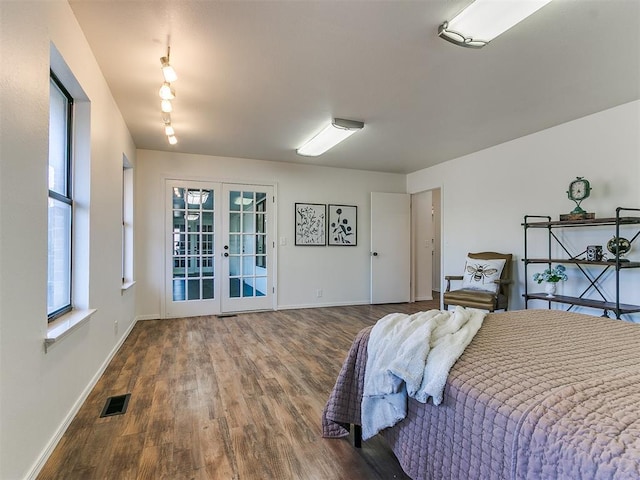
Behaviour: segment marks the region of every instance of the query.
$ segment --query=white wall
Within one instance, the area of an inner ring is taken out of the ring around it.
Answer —
[[[443,274],[461,274],[466,252],[489,250],[511,252],[516,255],[515,269],[518,280],[511,292],[511,309],[522,308],[523,268],[521,260],[524,252],[522,223],[524,215],[549,215],[557,221],[559,213],[569,213],[576,205],[567,198],[566,192],[569,182],[579,175],[589,179],[593,188],[590,198],[583,202],[583,208],[601,218],[614,216],[617,206],[640,208],[640,101],[635,101],[429,168],[407,175],[407,187],[409,194],[442,186],[443,245]],[[597,231],[574,230],[564,235],[571,245],[580,249],[596,242],[604,246],[614,231],[604,228]],[[640,270],[621,272],[627,281],[621,296],[625,303],[640,304]],[[572,269],[570,280],[561,286],[563,293],[571,295],[582,283],[578,274]],[[640,261],[640,244],[636,243],[628,258]],[[612,292],[612,282],[606,290]],[[628,318],[639,319],[638,314]],[[546,303],[537,305],[545,309]],[[588,313],[599,313],[582,309]]]
[[[132,140],[85,39],[66,1],[2,2],[0,13],[0,92],[0,264],[2,273],[0,283],[0,478],[10,480],[29,477],[35,472],[90,387],[134,320],[135,287],[121,295],[121,245],[120,238],[122,154],[135,164],[135,150]],[[50,43],[54,44],[91,101],[90,231],[89,306],[98,310],[87,323],[45,352],[43,344],[47,329],[46,287],[47,283],[47,195]],[[119,320],[119,333],[114,330],[114,320]]]
[[[163,234],[164,178],[170,178],[262,184],[275,184],[277,193],[277,238],[286,237],[286,246],[278,246],[277,308],[286,308],[369,303],[370,241],[370,191],[405,193],[405,175],[400,175],[252,160],[138,150],[137,155],[136,221],[137,315],[141,318],[159,318],[161,313],[163,266],[162,238]],[[345,204],[358,206],[358,243],[356,247],[307,247],[294,245],[294,206],[296,202]],[[320,288],[324,295],[317,299],[316,292]]]

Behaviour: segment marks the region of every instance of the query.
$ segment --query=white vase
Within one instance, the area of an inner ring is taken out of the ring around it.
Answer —
[[[554,297],[556,290],[557,286],[557,282],[546,282],[545,288],[546,296],[549,297]]]

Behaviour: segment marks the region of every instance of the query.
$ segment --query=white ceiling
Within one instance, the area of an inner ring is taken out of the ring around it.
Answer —
[[[640,98],[640,0],[555,0],[481,50],[461,48],[437,38],[438,25],[461,10],[471,0],[377,1],[293,1],[69,0],[138,148],[311,164],[388,172],[407,173]],[[365,129],[318,158],[297,157],[295,149],[316,132],[333,116],[364,121]],[[171,62],[180,77],[172,84],[177,93],[172,116],[179,143],[170,147],[163,133],[158,93],[162,80],[159,57],[166,55],[168,40],[171,46]]]

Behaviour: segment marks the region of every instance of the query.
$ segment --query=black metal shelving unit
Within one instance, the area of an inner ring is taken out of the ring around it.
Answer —
[[[619,319],[622,314],[640,312],[640,305],[629,304],[620,302],[620,274],[622,270],[640,268],[640,262],[623,261],[617,253],[612,261],[592,261],[576,258],[582,254],[575,255],[571,253],[555,232],[559,229],[604,226],[615,226],[615,238],[620,238],[620,227],[624,225],[639,225],[638,230],[629,241],[632,245],[640,234],[640,216],[622,216],[622,212],[640,212],[640,209],[617,207],[615,217],[609,218],[561,221],[552,221],[550,216],[525,215],[522,225],[524,229],[524,264],[525,286],[524,290],[525,308],[528,308],[528,300],[542,300],[547,301],[550,309],[552,303],[569,304],[568,311],[574,306],[581,306],[604,310],[602,315],[608,317],[610,311]],[[553,263],[575,265],[588,281],[590,285],[578,296],[570,296],[556,295],[550,298],[543,292],[530,292],[528,288],[529,271],[528,266],[532,264],[545,264],[550,267]],[[528,254],[529,246],[528,234],[531,229],[547,229],[548,253],[547,258],[529,258]],[[615,281],[615,300],[607,298],[600,288],[604,275],[613,268]],[[552,258],[552,246],[555,242],[566,254],[566,258]]]

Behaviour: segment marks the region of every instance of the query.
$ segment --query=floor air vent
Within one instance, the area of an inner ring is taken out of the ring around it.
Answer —
[[[126,412],[128,404],[131,394],[128,394],[110,397],[107,400],[100,416],[100,417],[104,417],[123,414]]]

